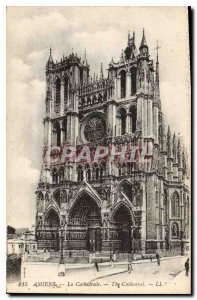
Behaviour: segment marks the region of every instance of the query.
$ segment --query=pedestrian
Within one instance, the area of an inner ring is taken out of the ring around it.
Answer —
[[[132,270],[132,266],[131,262],[129,262],[128,267],[128,273],[130,274]]]
[[[95,266],[98,273],[99,270],[98,263],[96,259],[95,264]]]
[[[150,257],[150,262],[152,262],[152,254]]]
[[[189,257],[185,263],[186,276],[188,276],[189,268]]]
[[[70,250],[69,252],[69,258],[73,257],[72,256],[72,252]]]
[[[156,253],[156,257],[158,266],[160,266],[160,258],[159,253]]]

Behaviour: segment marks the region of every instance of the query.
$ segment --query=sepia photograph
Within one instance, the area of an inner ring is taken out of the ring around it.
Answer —
[[[6,255],[6,289],[8,294],[79,294],[144,295],[191,294],[192,271],[191,256],[191,209],[192,205],[191,190],[191,97],[190,8],[185,6],[175,7],[100,6],[95,7],[49,6],[7,6],[6,18],[6,109],[7,197],[6,232],[7,236]]]

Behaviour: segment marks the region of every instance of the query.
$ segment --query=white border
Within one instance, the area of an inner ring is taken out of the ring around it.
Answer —
[[[5,272],[6,262],[6,202],[5,198],[6,194],[6,153],[6,85],[6,15],[6,6],[191,6],[194,10],[197,6],[197,0],[162,0],[158,1],[156,0],[152,1],[140,0],[136,1],[122,0],[99,0],[66,0],[44,0],[23,0],[19,1],[15,0],[6,0],[4,1],[0,1],[0,26],[1,30],[0,39],[0,79],[0,128],[1,132],[0,155],[0,164],[1,168],[0,179],[1,190],[0,228],[1,245],[0,249],[1,253],[0,258],[0,265],[1,269],[0,276],[0,298],[4,299],[10,296],[5,294],[6,280]],[[195,255],[195,250],[197,231],[196,224],[194,224],[193,233],[193,240],[195,241],[193,247],[193,258]],[[193,50],[196,49],[196,29],[195,22],[194,23],[193,33],[194,31]],[[197,138],[197,132],[195,129],[195,120],[193,130],[195,143],[193,148],[195,149]],[[195,103],[194,94],[193,99],[194,102],[193,106],[195,117],[197,110]],[[193,210],[196,208],[195,203],[196,200],[193,194]],[[197,186],[196,178],[193,178],[193,187]],[[197,86],[197,78],[194,78],[193,86]],[[196,276],[194,276],[193,288],[196,286]],[[193,74],[196,69],[196,62],[193,68]],[[195,165],[195,171],[197,165],[196,161],[192,160]],[[41,297],[32,296],[32,298],[36,297],[37,299]],[[192,215],[195,216],[195,210]],[[77,298],[80,296],[72,297],[73,298]],[[195,55],[194,50],[193,51],[193,56]],[[57,298],[57,296],[53,296],[53,298]],[[171,299],[175,297],[167,297]],[[22,298],[29,297],[27,296]]]

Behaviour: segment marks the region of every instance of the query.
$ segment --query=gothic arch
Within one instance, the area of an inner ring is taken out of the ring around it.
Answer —
[[[45,221],[45,225],[48,225],[50,227],[55,227],[59,228],[60,224],[60,217],[59,213],[55,207],[54,206],[50,206],[47,210],[45,214],[44,221]]]
[[[61,96],[61,79],[58,77],[57,76],[55,83],[55,111],[58,112],[59,112],[60,108]]]
[[[54,145],[59,146],[60,146],[61,142],[61,131],[60,124],[57,120],[53,125],[52,134],[52,140]]]
[[[171,217],[178,218],[180,217],[180,197],[177,191],[175,191],[172,196],[171,199]]]
[[[89,164],[88,163],[85,165],[86,173],[86,180],[89,181],[91,180],[91,169]]]
[[[117,112],[116,117],[117,125],[116,125],[118,129],[118,133],[120,133],[117,135],[124,135],[126,132],[126,122],[127,112],[126,108],[122,107],[120,107]]]
[[[121,98],[125,98],[126,96],[126,72],[125,70],[121,70],[119,74],[120,74],[120,86],[121,94]]]
[[[117,247],[119,251],[124,252],[130,252],[132,248],[132,237],[133,233],[132,230],[132,226],[134,226],[134,219],[131,207],[127,205],[125,201],[121,201],[115,205],[111,214],[111,221],[114,231],[114,235],[112,232],[112,238],[118,240],[118,244],[116,244],[116,249]]]
[[[77,180],[80,181],[78,182],[83,181],[83,166],[82,165],[78,165],[77,168]]]
[[[79,199],[87,197],[93,199],[91,200],[95,201],[98,207],[101,208],[101,200],[95,196],[90,193],[89,191],[85,190],[86,191],[82,190],[72,202],[71,204],[70,202],[69,211],[71,212],[73,208]]]
[[[129,109],[130,119],[130,130],[133,134],[136,130],[137,114],[137,110],[136,105],[134,105],[132,104]]]
[[[134,217],[131,205],[128,204],[127,201],[123,200],[116,202],[112,209],[111,216],[111,221],[113,221],[114,217],[117,212],[122,206],[126,208],[128,210],[130,217],[131,220],[133,224],[135,223],[134,218]]]
[[[131,78],[131,94],[132,96],[136,94],[137,86],[137,69],[136,67],[132,67],[130,70]]]

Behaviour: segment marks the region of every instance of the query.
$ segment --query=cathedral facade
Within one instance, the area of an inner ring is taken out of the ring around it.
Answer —
[[[44,119],[44,141],[43,162],[40,178],[36,192],[36,237],[38,244],[38,248],[58,251],[61,245],[64,250],[90,251],[103,253],[108,251],[121,252],[154,253],[159,250],[168,251],[173,249],[177,252],[188,247],[189,231],[190,192],[187,183],[189,176],[187,154],[180,138],[171,132],[170,127],[166,128],[162,111],[160,93],[158,47],[156,63],[150,58],[148,45],[143,31],[141,43],[138,50],[135,43],[135,33],[129,34],[126,49],[122,51],[120,59],[116,62],[112,59],[108,67],[108,77],[104,78],[102,67],[99,76],[90,77],[90,67],[87,60],[86,54],[83,60],[73,53],[67,57],[63,57],[60,62],[54,63],[51,51],[46,67],[46,111]],[[108,154],[115,148],[113,159],[103,153],[101,149],[107,149]],[[76,149],[75,158],[70,159],[68,154],[72,149]],[[94,158],[99,145],[99,151],[98,159]],[[71,150],[64,153],[66,147]],[[83,151],[80,159],[76,158]]]

